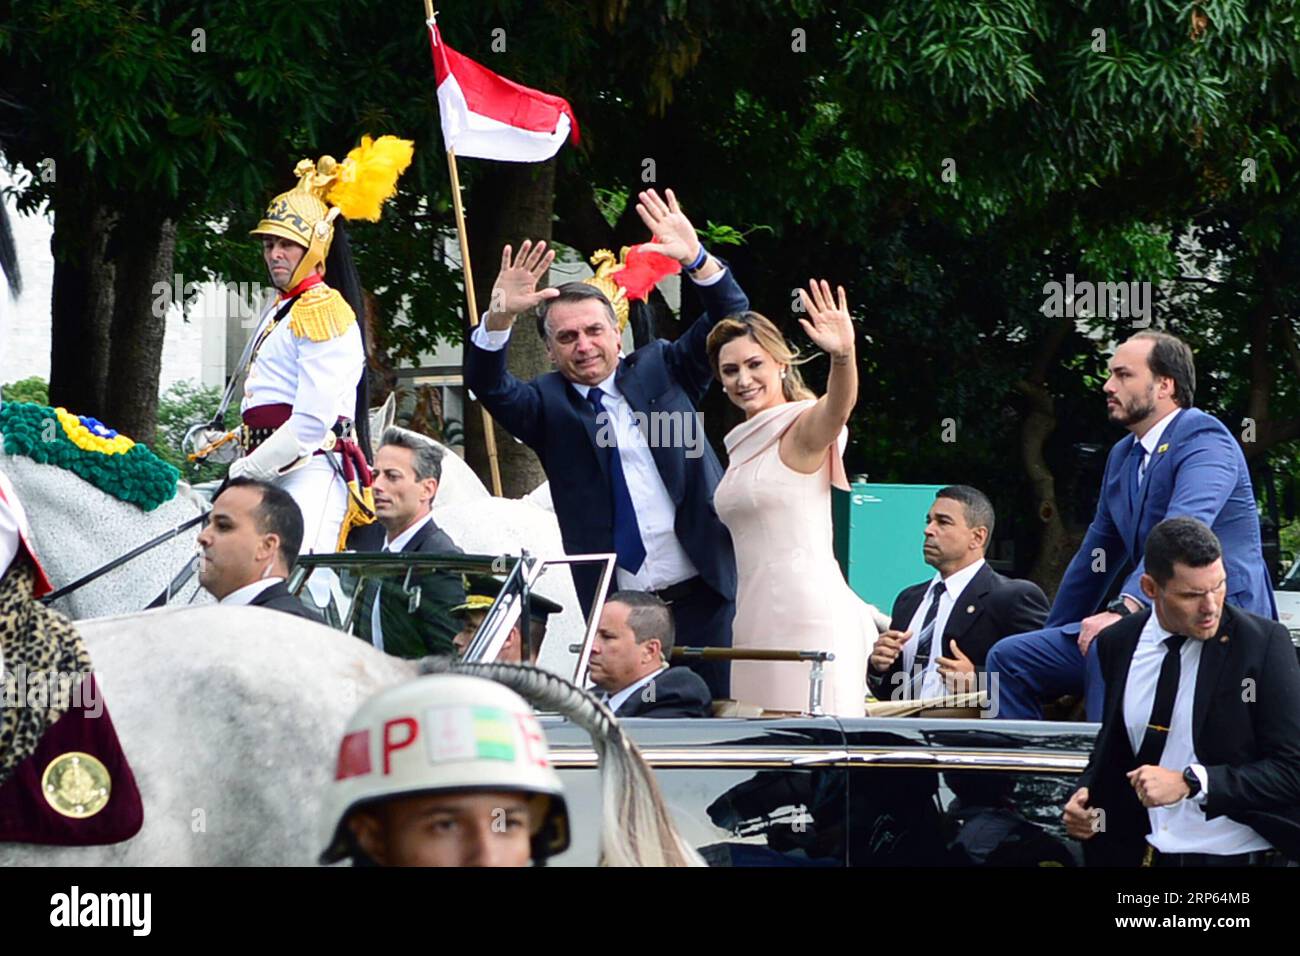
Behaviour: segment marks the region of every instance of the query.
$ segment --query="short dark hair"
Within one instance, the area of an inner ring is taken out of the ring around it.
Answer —
[[[1174,399],[1181,408],[1193,407],[1196,381],[1195,376],[1194,358],[1191,348],[1179,338],[1166,332],[1155,330],[1137,332],[1132,338],[1151,340],[1153,345],[1148,357],[1148,365],[1154,376],[1171,378],[1175,383]]]
[[[1212,530],[1202,522],[1192,517],[1180,516],[1165,519],[1156,525],[1148,535],[1144,550],[1145,570],[1159,585],[1164,586],[1173,576],[1175,562],[1193,568],[1206,567],[1223,556],[1219,540]]]
[[[992,538],[995,522],[995,511],[990,499],[981,491],[971,486],[963,485],[952,485],[940,489],[936,494],[936,500],[943,497],[962,503],[965,519],[970,527],[984,526],[987,530],[986,550]]]
[[[418,482],[429,478],[441,481],[441,464],[443,453],[433,440],[416,432],[396,426],[389,426],[383,433],[379,447],[391,445],[411,450],[413,454],[413,469]]]
[[[664,661],[669,660],[674,645],[675,627],[671,612],[667,604],[656,595],[645,591],[621,590],[607,598],[606,604],[619,603],[629,607],[628,624],[639,645],[653,639],[659,640]]]
[[[228,481],[223,491],[230,488],[249,487],[261,492],[261,500],[254,512],[258,532],[262,534],[276,534],[279,538],[279,554],[287,570],[292,568],[302,545],[304,534],[304,521],[298,504],[285,490],[274,484],[252,478],[238,477]]]
[[[591,300],[598,300],[603,304],[608,318],[612,326],[617,330],[618,322],[614,309],[608,298],[600,289],[581,281],[571,281],[556,287],[561,292],[558,296],[543,301],[535,307],[538,333],[544,341],[548,337],[546,319],[551,308],[560,303],[570,303]]]

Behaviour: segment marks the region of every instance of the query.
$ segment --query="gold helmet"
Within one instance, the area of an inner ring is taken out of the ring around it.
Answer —
[[[315,162],[305,158],[295,166],[296,186],[272,199],[260,224],[250,232],[252,236],[285,238],[308,249],[287,284],[292,289],[326,260],[334,234],[334,219],[341,214],[347,219],[379,220],[383,202],[395,194],[397,180],[411,162],[414,142],[386,135],[374,140],[368,135],[340,163],[328,155]]]

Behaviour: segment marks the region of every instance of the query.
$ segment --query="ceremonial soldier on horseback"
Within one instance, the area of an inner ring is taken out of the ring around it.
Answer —
[[[243,454],[232,462],[228,476],[267,480],[282,486],[300,507],[304,522],[303,553],[331,553],[340,549],[350,528],[374,520],[369,489],[371,473],[361,289],[343,223],[337,218],[378,220],[383,201],[394,193],[397,178],[410,162],[413,144],[387,135],[373,141],[368,137],[340,163],[327,155],[316,162],[304,158],[295,168],[298,185],[274,198],[252,235],[261,239],[263,258],[279,297],[262,313],[245,353],[248,370],[241,407],[242,429],[228,435],[206,431],[207,446],[196,454],[203,459],[236,442]]]

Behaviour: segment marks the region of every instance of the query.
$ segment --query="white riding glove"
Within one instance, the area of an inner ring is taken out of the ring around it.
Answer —
[[[298,441],[287,421],[252,452],[231,463],[228,478],[247,477],[270,482],[287,472],[307,457],[302,452]]]

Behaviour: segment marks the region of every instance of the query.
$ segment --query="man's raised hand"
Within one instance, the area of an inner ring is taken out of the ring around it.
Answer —
[[[559,289],[547,288],[537,291],[537,283],[549,268],[555,256],[554,250],[548,250],[544,240],[533,245],[531,240],[525,240],[520,247],[517,256],[512,257],[512,247],[508,244],[503,249],[501,267],[492,289],[488,312],[487,328],[494,331],[510,328],[516,316],[543,301],[559,295]]]
[[[637,213],[652,233],[653,241],[645,245],[645,249],[676,259],[684,265],[690,265],[697,256],[701,245],[694,228],[681,209],[672,190],[666,190],[666,203],[653,188],[639,193],[639,201],[636,206]]]

